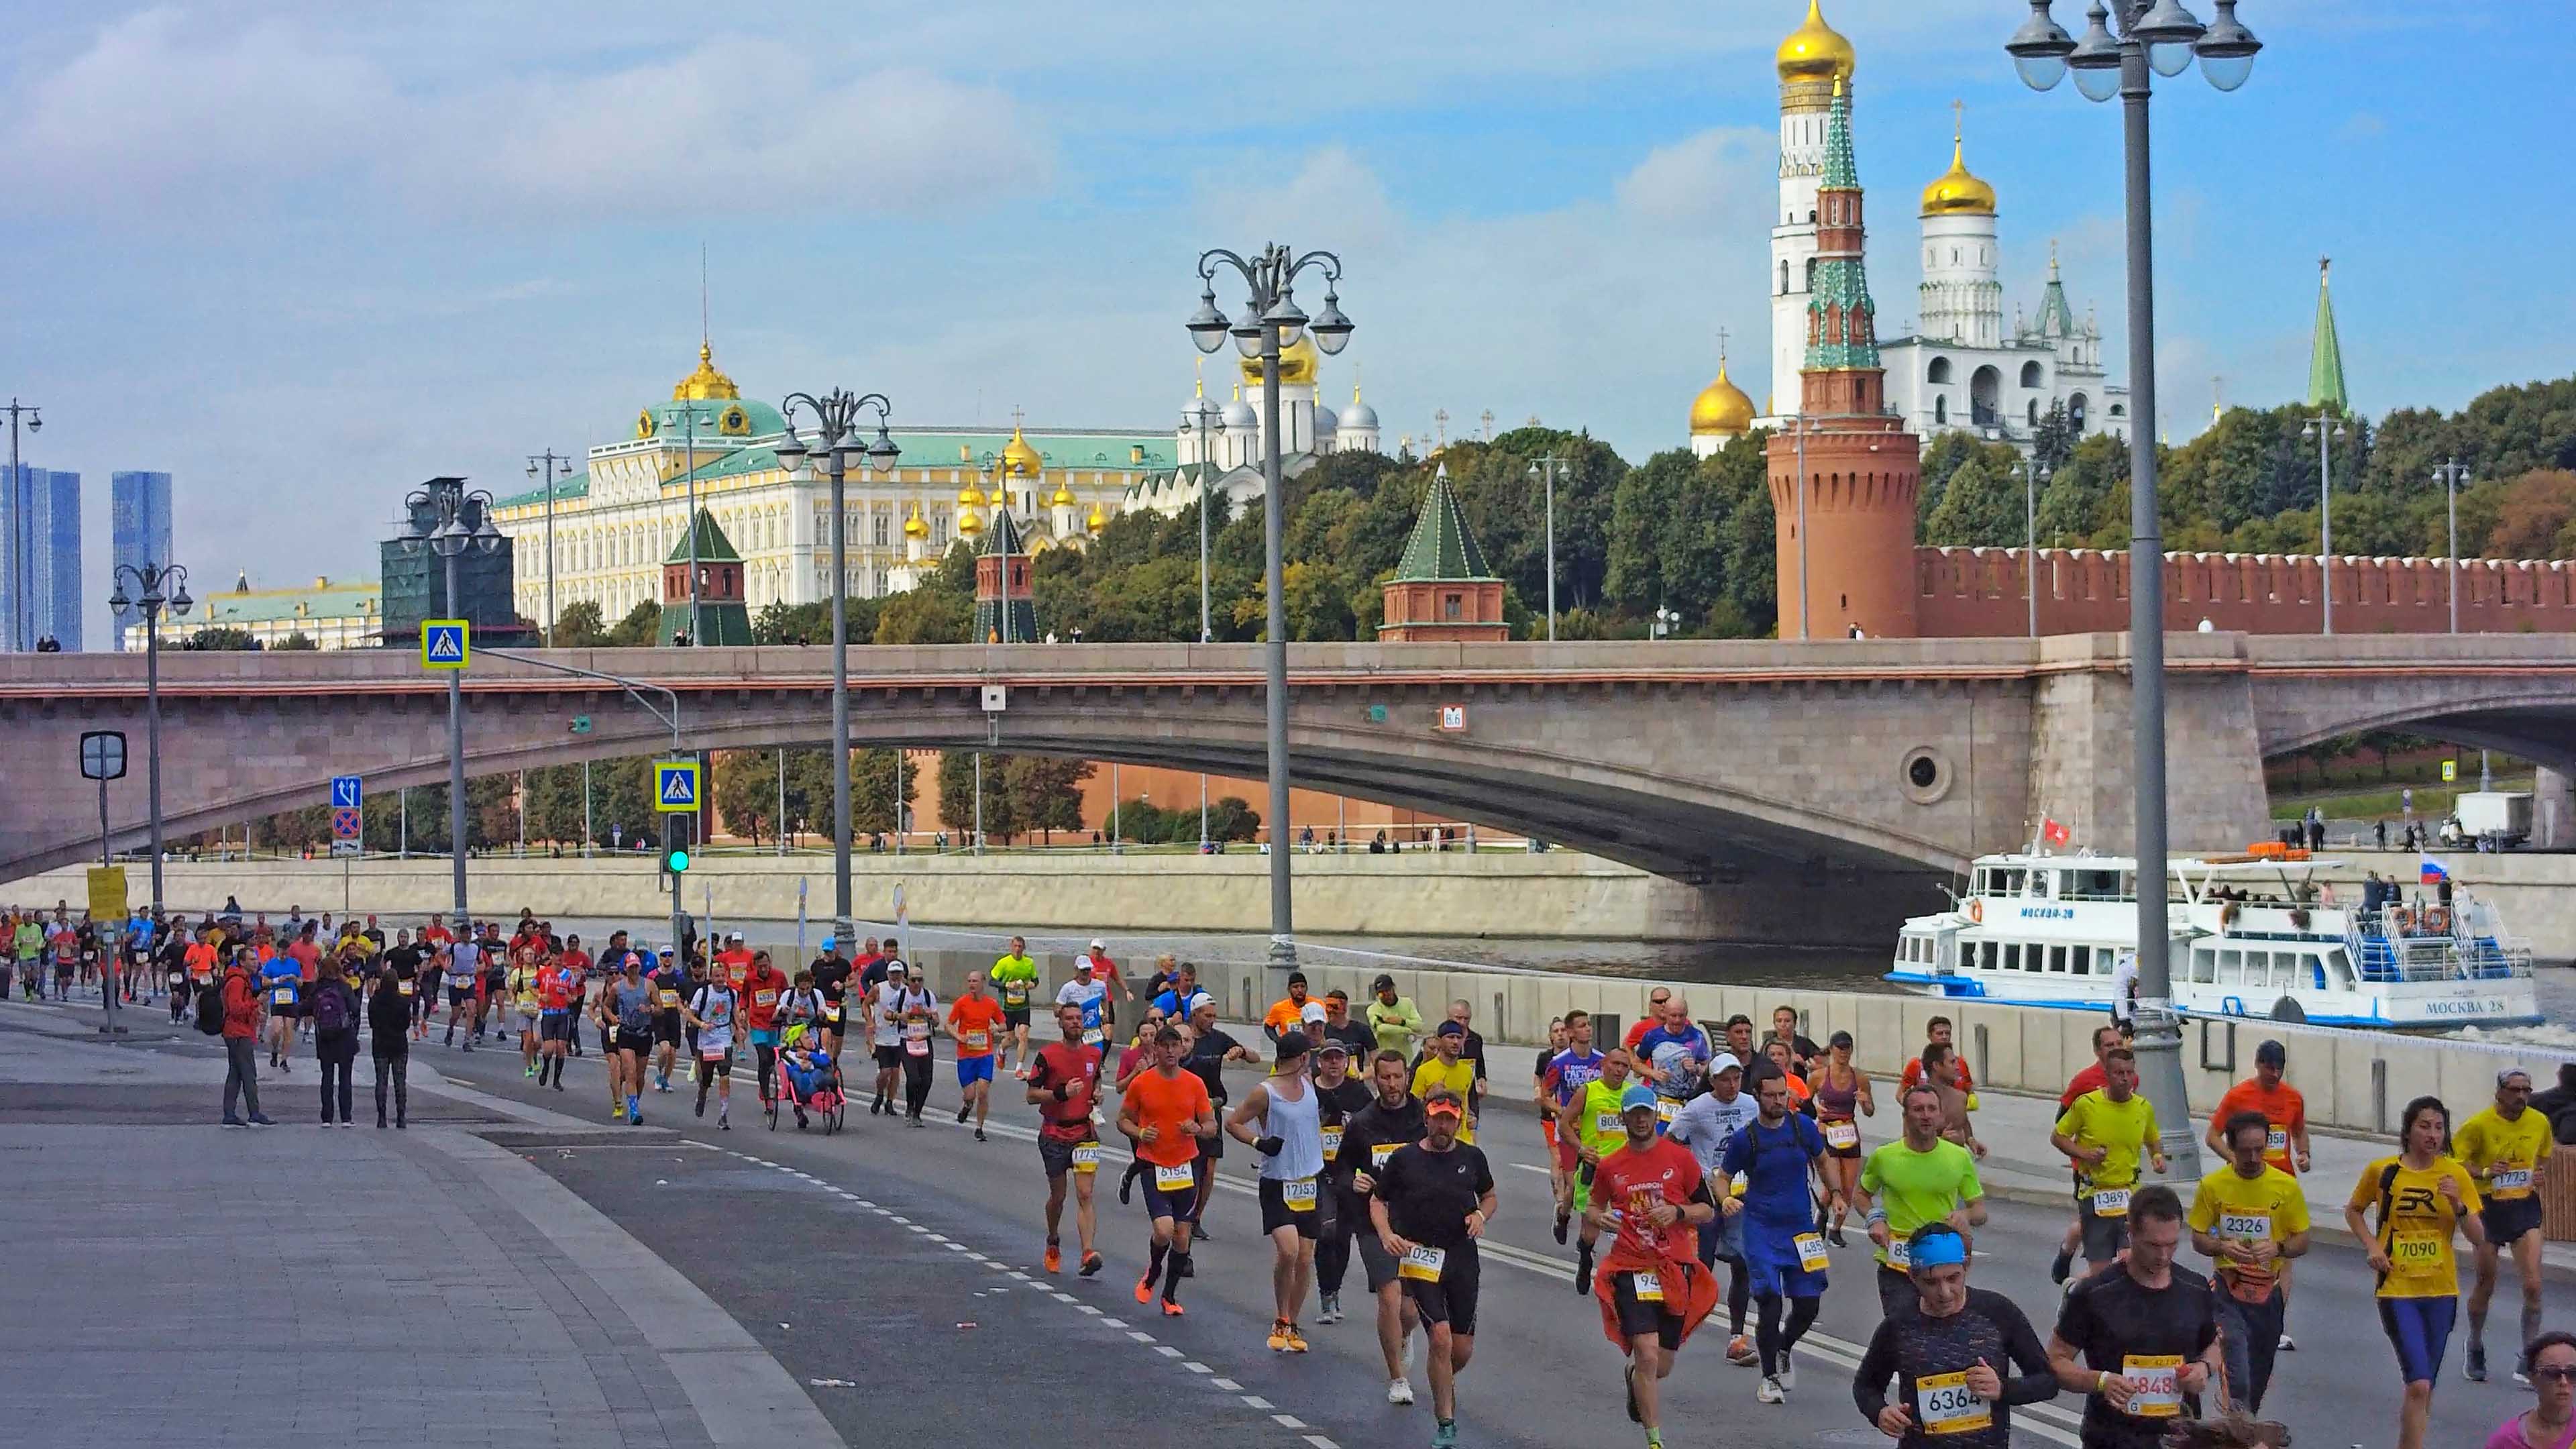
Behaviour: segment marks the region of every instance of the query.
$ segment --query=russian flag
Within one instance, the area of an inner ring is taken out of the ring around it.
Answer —
[[[2438,885],[2448,882],[2450,878],[2447,868],[2440,862],[2430,857],[2422,857],[2419,866],[2419,885]]]

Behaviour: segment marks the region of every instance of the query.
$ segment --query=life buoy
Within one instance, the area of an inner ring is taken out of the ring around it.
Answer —
[[[1982,901],[1973,897],[1969,902],[1967,908],[1967,914],[1972,923],[1981,924],[1983,918]]]
[[[2438,906],[2427,907],[2423,914],[2423,926],[2427,934],[2449,934],[2452,925],[2450,912],[2445,908]]]

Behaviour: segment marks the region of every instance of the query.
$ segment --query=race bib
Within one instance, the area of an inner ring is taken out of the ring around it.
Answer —
[[[1910,1271],[1910,1241],[1905,1237],[1892,1238],[1883,1250],[1883,1260],[1890,1267],[1903,1271]]]
[[[1824,1271],[1830,1264],[1830,1252],[1821,1235],[1811,1232],[1796,1235],[1792,1240],[1799,1257],[1801,1269],[1810,1273]]]
[[[2135,1386],[2126,1411],[2136,1417],[2159,1418],[2179,1416],[2181,1407],[2180,1370],[2183,1359],[2177,1355],[2125,1355],[2120,1373]]]
[[[1085,1173],[1096,1173],[1099,1167],[1101,1148],[1097,1142],[1084,1142],[1072,1148],[1071,1159],[1074,1170]]]
[[[297,989],[292,987],[279,987],[272,990],[272,1004],[280,1006],[293,1006],[297,999]]]
[[[822,1014],[822,1020],[831,1023],[839,1023],[842,1019],[842,1008],[836,1004],[828,1004],[823,1007]]]
[[[1185,1163],[1175,1166],[1155,1165],[1154,1180],[1157,1189],[1166,1192],[1187,1190],[1195,1187],[1195,1173],[1193,1164]]]
[[[1436,1283],[1440,1280],[1445,1269],[1446,1250],[1418,1244],[1406,1253],[1399,1267],[1400,1279]]]
[[[1345,1128],[1340,1126],[1328,1126],[1321,1129],[1322,1153],[1324,1162],[1331,1163],[1337,1160]]]
[[[1088,1045],[1100,1045],[1104,1040],[1104,1032],[1100,1029],[1095,1027],[1084,1030],[1081,1040]]]
[[[1631,1278],[1633,1295],[1639,1303],[1660,1303],[1666,1300],[1659,1272],[1633,1272]]]
[[[680,993],[675,989],[662,989],[657,994],[658,1003],[664,1009],[677,1009],[681,1003]]]
[[[2428,1268],[2438,1266],[2442,1259],[2444,1243],[2441,1239],[2428,1237],[2399,1237],[2392,1242],[2390,1256],[2396,1265],[2413,1268]]]
[[[2285,1154],[2289,1146],[2289,1133],[2285,1124],[2270,1124],[2267,1131],[2266,1146],[2267,1154]]]
[[[2533,1187],[2534,1173],[2530,1168],[2497,1169],[2490,1174],[2490,1191],[2499,1194],[2528,1192]]]
[[[904,1047],[907,1055],[917,1057],[928,1056],[931,1050],[930,1044],[925,1038],[911,1037],[905,1040]]]
[[[1606,1137],[1618,1135],[1622,1130],[1620,1116],[1616,1113],[1596,1113],[1594,1120],[1594,1131],[1596,1135]]]
[[[410,981],[399,981],[397,988],[400,996],[409,997],[415,995],[415,984]]]
[[[1845,1150],[1857,1147],[1859,1142],[1859,1131],[1856,1122],[1846,1119],[1824,1121],[1821,1125],[1822,1138],[1829,1147],[1840,1150]]]
[[[988,1050],[989,1040],[989,1032],[980,1029],[969,1031],[963,1034],[963,1042],[969,1052],[980,1053]]]
[[[1668,1098],[1658,1098],[1657,1111],[1660,1124],[1664,1127],[1669,1127],[1677,1114],[1679,1104]]]
[[[1992,1425],[1991,1410],[1987,1403],[1967,1387],[1965,1370],[1942,1374],[1921,1376],[1916,1380],[1917,1398],[1925,1433],[1929,1435],[1955,1435],[1988,1428]]]
[[[2218,1218],[2218,1232],[2221,1237],[2249,1241],[2265,1240],[2271,1238],[2271,1216],[2267,1213],[2223,1213]]]
[[[1317,1203],[1317,1181],[1313,1178],[1282,1181],[1280,1190],[1283,1203],[1291,1212],[1309,1212],[1314,1211]]]
[[[2091,1195],[2090,1201],[2093,1214],[2097,1218],[2121,1218],[2127,1215],[2132,1190],[2126,1188],[2098,1190]]]
[[[1373,1169],[1382,1168],[1389,1158],[1403,1144],[1397,1143],[1373,1144],[1371,1150],[1371,1165]]]

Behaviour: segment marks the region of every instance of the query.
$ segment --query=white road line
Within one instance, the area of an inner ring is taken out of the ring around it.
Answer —
[[[1186,1371],[1201,1374],[1212,1374],[1213,1370],[1209,1365],[1195,1361],[1185,1361],[1182,1365]]]
[[[1182,1350],[1168,1345],[1156,1345],[1155,1349],[1158,1354],[1169,1358],[1178,1359],[1182,1357]]]
[[[1080,1310],[1095,1317],[1106,1317],[1103,1311],[1096,1306],[1085,1304],[1079,1304]]]
[[[1551,1170],[1543,1166],[1514,1162],[1511,1166],[1543,1175],[1547,1175]]]
[[[1130,1330],[1128,1336],[1133,1340],[1140,1343],[1150,1344],[1155,1341],[1153,1335],[1138,1330]]]
[[[1307,1435],[1306,1442],[1315,1449],[1339,1449],[1332,1439],[1319,1435]]]
[[[1292,1430],[1301,1430],[1308,1427],[1303,1421],[1292,1415],[1281,1413],[1274,1413],[1272,1417],[1281,1427]]]
[[[1241,1400],[1246,1406],[1259,1410],[1267,1411],[1275,1408],[1270,1402],[1260,1396],[1247,1394],[1241,1396]]]
[[[1242,1386],[1236,1381],[1223,1377],[1215,1377],[1210,1380],[1212,1385],[1226,1392],[1238,1392]]]

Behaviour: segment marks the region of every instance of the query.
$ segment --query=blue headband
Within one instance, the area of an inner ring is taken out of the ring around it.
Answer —
[[[1965,1264],[1967,1260],[1967,1246],[1964,1238],[1954,1232],[1941,1232],[1927,1235],[1912,1242],[1909,1261],[1912,1268],[1922,1268],[1952,1264]]]

